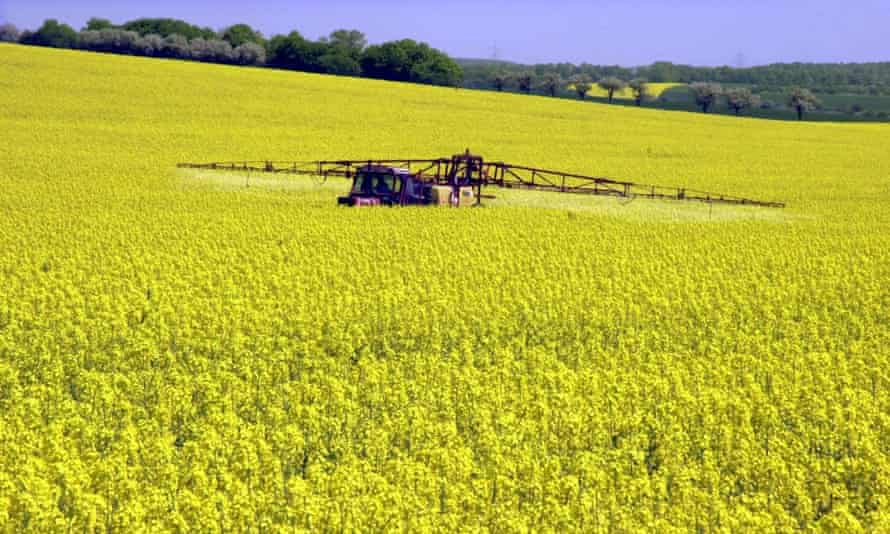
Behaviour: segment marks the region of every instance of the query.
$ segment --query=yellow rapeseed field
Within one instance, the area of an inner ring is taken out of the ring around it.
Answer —
[[[648,95],[653,98],[657,98],[663,94],[666,90],[685,85],[680,83],[653,83],[646,83],[646,90]],[[633,91],[629,88],[625,87],[624,89],[615,92],[613,96],[616,99],[630,100],[634,98]],[[587,92],[587,96],[604,98],[608,97],[608,93],[604,90],[594,83],[593,87]]]
[[[712,532],[888,531],[890,519],[890,130],[886,125],[771,122],[267,70],[1,45],[0,58],[0,530],[57,532],[268,531]],[[666,185],[678,185],[789,202],[784,210],[603,199],[511,192],[479,209],[412,208],[348,209],[334,205],[345,184],[316,184],[309,178],[272,179],[176,170],[177,161],[448,156],[468,148],[489,158]]]

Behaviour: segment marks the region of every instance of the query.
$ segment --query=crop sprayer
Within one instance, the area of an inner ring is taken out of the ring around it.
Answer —
[[[632,182],[485,160],[467,151],[449,158],[427,159],[383,159],[337,160],[302,162],[259,161],[193,163],[180,163],[177,167],[234,172],[288,174],[343,178],[353,181],[349,194],[338,198],[338,204],[353,206],[376,206],[439,205],[456,207],[481,204],[482,198],[494,198],[483,194],[483,187],[496,187],[618,197],[693,201],[778,208],[786,207],[783,202],[757,200],[724,194],[674,187],[641,184]]]

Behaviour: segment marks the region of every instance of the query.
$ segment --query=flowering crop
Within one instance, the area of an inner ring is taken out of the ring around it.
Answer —
[[[648,97],[656,98],[660,97],[664,92],[675,87],[685,85],[678,83],[657,83],[654,82],[645,84]],[[630,100],[634,98],[633,92],[630,88],[626,87],[624,89],[615,92],[613,97],[617,99],[625,99]],[[588,92],[588,96],[605,98],[609,94],[597,85],[595,83]]]
[[[260,530],[721,531],[869,530],[887,528],[890,493],[890,211],[890,130],[880,125],[769,122],[302,74],[3,45],[0,120],[0,282],[0,525],[7,530],[232,531],[251,525]],[[449,155],[467,148],[493,159],[789,202],[785,210],[586,198],[511,190],[481,209],[345,209],[334,201],[347,185],[301,178],[274,179],[177,171],[177,161]]]

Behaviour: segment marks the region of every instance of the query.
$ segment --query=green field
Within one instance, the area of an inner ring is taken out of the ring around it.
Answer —
[[[2,531],[293,531],[653,532],[888,531],[890,523],[890,128],[884,125],[765,121],[267,70],[0,45],[0,145],[4,153],[0,184],[0,517]],[[468,148],[488,158],[657,184],[685,186],[789,203],[783,210],[492,191],[499,198],[478,209],[414,208],[346,209],[335,206],[347,183],[252,176],[177,170],[177,161],[444,156]]]

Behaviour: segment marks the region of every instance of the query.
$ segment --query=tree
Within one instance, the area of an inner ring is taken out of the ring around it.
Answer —
[[[332,48],[353,57],[357,62],[367,45],[367,40],[364,34],[357,30],[352,30],[341,29],[331,32],[327,38],[321,40]]]
[[[440,85],[457,85],[462,77],[462,71],[459,65],[441,51],[432,48],[425,43],[419,43],[410,39],[405,39],[370,46],[365,49],[361,56],[360,62],[362,74],[369,77],[397,81],[410,81]]]
[[[752,93],[751,89],[745,88],[738,88],[734,89],[731,89],[726,92],[727,105],[734,110],[737,117],[743,110],[757,107],[760,103],[760,97]]]
[[[114,27],[110,20],[96,17],[91,17],[87,22],[82,31],[98,31],[106,29],[113,29]]]
[[[533,77],[532,72],[526,71],[519,74],[517,78],[518,87],[520,91],[529,94],[531,91],[533,83]]]
[[[671,62],[659,61],[646,68],[649,79],[655,82],[673,82],[677,81],[677,66],[673,65]]]
[[[628,87],[632,90],[634,100],[637,106],[641,106],[644,100],[647,100],[650,96],[648,89],[648,83],[646,79],[641,78],[637,78],[632,80],[628,83]]]
[[[799,121],[802,120],[805,112],[810,111],[817,108],[821,103],[817,97],[808,89],[799,87],[792,89],[789,95],[789,105],[796,110]]]
[[[622,90],[626,86],[625,82],[618,78],[613,76],[609,76],[601,79],[598,83],[599,87],[606,91],[608,95],[609,104],[613,102],[615,92]]]
[[[333,32],[326,38],[321,39],[320,43],[326,50],[319,59],[319,64],[323,72],[332,74],[356,76],[361,74],[361,55],[366,46],[367,42],[363,33],[357,30],[349,30],[341,29]]]
[[[493,74],[492,79],[492,84],[499,93],[509,84],[510,80],[510,75],[504,71],[498,71]]]
[[[693,94],[697,105],[702,108],[703,113],[708,113],[709,111],[723,93],[722,88],[718,83],[696,82],[690,85],[689,87]]]
[[[555,97],[563,83],[562,79],[557,74],[551,73],[543,76],[541,83],[541,88],[545,94],[547,94],[552,97]]]
[[[182,20],[167,18],[141,18],[131,21],[129,21],[120,26],[121,29],[138,32],[140,35],[155,34],[165,37],[174,34],[182,35],[189,40],[197,38],[210,39],[218,38],[216,32],[209,28],[202,28],[188,23]]]
[[[10,23],[6,23],[1,25],[0,26],[0,42],[17,42],[21,35],[21,33],[18,28],[14,25]]]
[[[332,49],[319,58],[319,64],[323,72],[338,75],[356,76],[361,74],[361,67],[358,61],[351,55],[342,50]]]
[[[593,86],[590,78],[585,75],[578,75],[572,78],[571,82],[576,93],[579,99],[584,100],[586,96],[592,87]]]
[[[409,49],[415,48],[414,44],[408,44],[401,41],[393,41],[367,47],[362,56],[360,62],[362,74],[368,77],[396,81],[408,81],[410,77],[411,60],[409,56]]]
[[[78,39],[78,35],[73,28],[65,24],[60,24],[56,19],[47,19],[38,30],[23,37],[23,43],[27,44],[52,47],[61,48],[73,48],[77,45]]]
[[[424,60],[412,66],[410,81],[417,83],[445,86],[458,86],[462,77],[462,72],[459,66],[449,57],[442,53],[438,52],[431,55]]]
[[[297,31],[293,31],[286,36],[280,34],[272,38],[268,43],[267,64],[280,68],[314,72],[325,72],[320,64],[320,59],[326,51],[326,47],[321,44],[308,41]]]
[[[220,38],[228,43],[234,48],[246,43],[253,43],[261,45],[265,43],[261,33],[246,24],[236,24],[226,28],[220,32]]]

